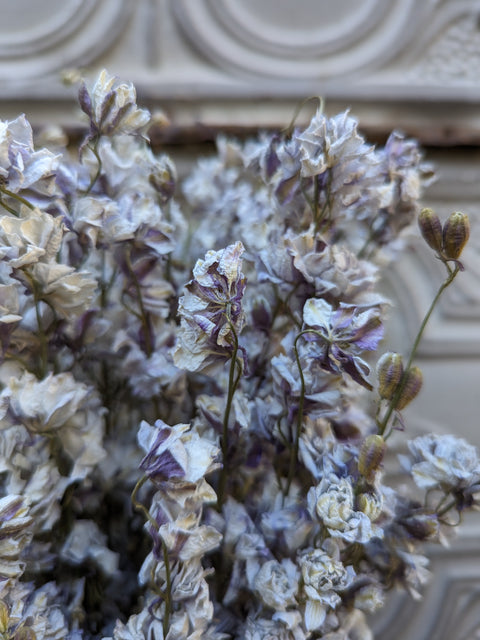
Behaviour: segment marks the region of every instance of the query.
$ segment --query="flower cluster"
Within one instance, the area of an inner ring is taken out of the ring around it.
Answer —
[[[440,541],[462,513],[478,504],[480,461],[474,447],[453,436],[423,435],[410,442],[401,462],[425,498],[388,487],[383,468],[390,439],[409,429],[401,412],[420,390],[423,375],[413,362],[427,319],[441,293],[465,266],[458,260],[469,235],[468,217],[455,211],[443,226],[434,212],[423,209],[418,219],[423,237],[448,272],[408,355],[389,352],[383,345],[387,301],[380,291],[381,268],[401,250],[420,210],[418,197],[432,176],[415,142],[395,132],[380,149],[366,143],[348,111],[330,118],[319,109],[307,126],[242,141],[219,137],[217,155],[199,161],[181,181],[169,156],[153,150],[147,137],[151,114],[138,107],[134,86],[102,71],[94,84],[82,83],[78,95],[88,131],[76,154],[55,131],[48,148],[37,149],[25,115],[0,125],[0,634],[4,639],[223,640],[372,640],[366,615],[382,607],[386,591],[398,585],[416,595],[427,575],[422,543]]]

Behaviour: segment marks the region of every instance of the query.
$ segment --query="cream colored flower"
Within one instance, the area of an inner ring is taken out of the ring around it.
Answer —
[[[31,272],[33,278],[39,287],[42,299],[46,300],[54,309],[57,315],[66,320],[71,320],[87,311],[90,307],[98,287],[97,282],[89,272],[85,271],[80,272],[69,266],[57,263],[38,263],[32,267]]]
[[[320,629],[324,621],[329,608],[336,608],[341,602],[340,592],[344,591],[351,583],[355,575],[353,568],[344,566],[342,562],[321,549],[311,549],[303,552],[299,557],[299,563],[303,580],[305,594],[307,598],[305,609],[305,625],[308,630]]]
[[[263,603],[275,610],[284,611],[289,605],[296,605],[296,601],[295,597],[298,589],[298,578],[297,574],[298,570],[295,564],[287,558],[284,558],[281,563],[276,560],[269,560],[262,565],[254,580],[254,588]]]
[[[355,507],[355,498],[353,488],[349,478],[339,478],[334,474],[329,474],[316,486],[310,489],[307,496],[308,508],[312,517],[320,521],[325,525],[332,536],[341,538],[349,542],[358,542],[365,543],[375,536],[380,537],[382,533],[381,529],[373,525],[369,517],[362,511],[357,511]]]
[[[15,269],[27,267],[40,261],[45,262],[55,259],[63,237],[65,228],[62,220],[44,212],[39,209],[32,210],[22,205],[18,218],[12,215],[0,215],[0,256],[7,258],[10,266]]]

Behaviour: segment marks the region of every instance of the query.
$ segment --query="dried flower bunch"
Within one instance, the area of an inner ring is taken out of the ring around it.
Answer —
[[[422,543],[441,540],[443,529],[475,504],[480,480],[480,462],[474,448],[455,436],[424,435],[409,442],[403,466],[418,486],[406,494],[387,486],[383,466],[390,436],[405,426],[400,412],[419,392],[423,377],[413,361],[425,324],[440,295],[463,268],[458,259],[469,234],[468,217],[454,212],[443,226],[434,212],[424,208],[418,219],[422,235],[446,268],[446,276],[408,356],[387,351],[382,343],[388,301],[379,293],[380,270],[403,248],[405,232],[417,221],[421,189],[432,177],[414,142],[395,132],[381,149],[366,143],[348,112],[329,118],[319,110],[306,128],[265,134],[245,143],[219,138],[217,156],[199,161],[185,180],[178,181],[171,159],[153,153],[146,137],[151,115],[137,106],[134,87],[102,72],[93,86],[82,85],[78,96],[90,128],[77,153],[67,150],[59,133],[42,133],[50,148],[36,149],[26,117],[0,123],[0,335],[2,351],[0,370],[0,633],[4,639],[112,638],[116,640],[283,639],[366,640],[372,637],[366,615],[382,606],[386,592],[397,584],[415,594],[427,575]]]

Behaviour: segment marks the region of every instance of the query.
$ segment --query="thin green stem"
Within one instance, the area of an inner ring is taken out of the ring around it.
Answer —
[[[297,345],[297,343],[300,338],[305,332],[301,331],[296,337],[294,343],[294,349],[297,366],[299,372],[301,389],[300,390],[300,397],[297,412],[297,422],[293,445],[291,448],[290,453],[289,467],[286,485],[283,492],[285,498],[288,495],[294,478],[297,465],[299,448],[300,436],[303,423],[304,404],[305,396],[305,381],[299,355]]]
[[[171,577],[170,564],[168,554],[168,549],[162,537],[162,550],[165,569],[166,583],[166,588],[164,593],[165,609],[165,615],[163,621],[163,632],[165,639],[169,630],[169,624],[170,616],[172,612],[172,590]]]
[[[310,102],[316,100],[318,103],[317,111],[321,113],[324,111],[324,107],[325,103],[323,97],[319,96],[310,96],[302,101],[296,108],[293,115],[289,125],[284,131],[288,137],[293,132],[295,123],[303,107]]]
[[[448,503],[441,509],[440,510],[436,510],[437,516],[440,518],[445,515],[449,511],[457,504],[457,501],[454,499]]]
[[[299,373],[301,386],[299,403],[297,413],[297,421],[295,434],[293,444],[290,451],[290,456],[289,467],[286,485],[283,492],[285,498],[288,494],[295,475],[298,457],[300,437],[303,423],[305,392],[305,381],[298,351],[297,344],[299,339],[306,334],[312,334],[324,340],[326,339],[318,330],[312,329],[303,329],[296,337],[294,343],[294,349],[296,362]]]
[[[144,475],[139,479],[134,488],[131,495],[131,501],[135,509],[141,512],[154,529],[158,531],[158,524],[151,515],[147,508],[142,503],[137,500],[137,495],[139,491],[148,479],[148,475]]]
[[[17,194],[9,190],[4,187],[0,187],[0,192],[17,201],[22,204],[26,205],[29,209],[33,210],[36,208],[28,200]],[[3,206],[5,206],[4,202],[3,204],[2,202]]]
[[[330,201],[331,195],[331,188],[332,178],[331,171],[327,170],[328,172],[325,197],[325,201],[320,211],[319,210],[319,191],[318,178],[315,176],[314,189],[314,234],[320,231],[322,226],[321,223],[325,220],[327,211],[328,209],[328,217],[326,221],[327,223],[331,215],[331,205]]]
[[[38,284],[27,270],[23,270],[24,275],[29,282],[31,290],[33,295],[37,325],[37,331],[40,343],[40,350],[38,372],[38,378],[43,379],[46,375],[48,359],[48,339],[43,324],[40,310],[41,294]]]
[[[18,217],[19,214],[12,208],[7,205],[1,197],[0,198],[0,205],[7,211],[16,217]]]
[[[453,270],[447,263],[448,276],[442,284],[436,294],[421,324],[412,348],[407,362],[404,368],[404,373],[395,393],[390,402],[382,421],[378,423],[379,434],[383,435],[386,429],[391,416],[397,405],[405,386],[410,368],[415,357],[425,329],[433,311],[445,289],[451,284],[460,270],[457,264]]]
[[[238,365],[237,361],[238,351],[238,338],[235,330],[233,324],[229,323],[231,328],[234,342],[233,346],[233,350],[230,361],[229,375],[227,397],[226,405],[223,420],[223,424],[221,442],[221,446],[223,465],[220,474],[217,495],[217,508],[220,512],[225,498],[225,489],[228,470],[227,466],[229,445],[228,431],[228,427],[233,398],[241,376],[241,369],[235,378],[235,370]]]
[[[102,162],[100,156],[98,152],[98,147],[100,139],[99,135],[95,140],[95,142],[93,146],[88,145],[88,149],[90,149],[94,155],[97,161],[97,169],[95,173],[92,177],[90,181],[89,185],[86,191],[85,190],[85,195],[88,195],[90,193],[97,181],[100,176],[102,168]]]

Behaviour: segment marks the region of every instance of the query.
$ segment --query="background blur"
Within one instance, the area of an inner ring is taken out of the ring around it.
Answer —
[[[434,430],[463,436],[480,446],[480,0],[169,0],[0,0],[0,120],[11,119],[24,112],[35,128],[53,124],[62,125],[74,136],[81,121],[75,99],[76,89],[61,82],[65,70],[80,69],[93,79],[102,67],[136,84],[140,105],[164,109],[172,124],[156,134],[155,141],[176,159],[181,169],[201,154],[210,153],[217,130],[243,136],[260,128],[286,127],[304,97],[323,96],[327,112],[332,114],[349,107],[369,140],[381,143],[393,128],[420,139],[427,158],[435,164],[438,179],[426,195],[425,204],[434,207],[443,219],[456,209],[470,214],[473,235],[464,256],[466,269],[446,296],[428,328],[417,363],[424,369],[425,387],[409,412],[408,437]],[[433,579],[421,603],[394,594],[390,605],[376,621],[377,637],[392,640],[473,640],[480,637],[480,518],[470,517],[449,549],[432,549]],[[407,352],[427,307],[440,283],[444,272],[421,242],[386,274],[386,288],[396,303],[390,339],[396,348]],[[297,121],[301,123],[311,115],[311,105],[305,105]]]

